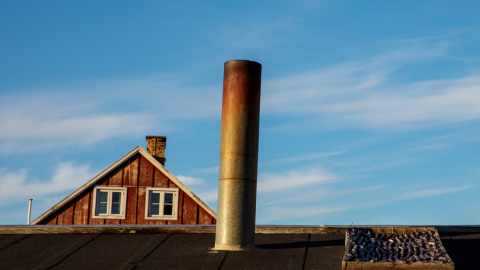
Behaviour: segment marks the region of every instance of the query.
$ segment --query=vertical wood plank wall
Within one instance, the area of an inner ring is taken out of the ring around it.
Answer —
[[[200,206],[188,195],[181,188],[179,191],[178,220],[145,220],[145,213],[146,187],[179,187],[160,171],[153,166],[149,161],[139,154],[126,161],[123,165],[99,180],[96,186],[117,186],[127,187],[127,191],[126,212],[125,219],[104,219],[92,218],[93,194],[94,187],[89,188],[72,201],[67,204],[44,220],[41,224],[54,225],[63,225],[110,224],[216,224],[216,220],[204,209]]]

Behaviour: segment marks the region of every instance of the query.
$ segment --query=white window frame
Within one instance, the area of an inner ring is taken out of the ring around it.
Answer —
[[[125,219],[126,207],[127,191],[127,187],[112,187],[100,186],[94,188],[93,194],[93,198],[92,205],[93,203],[92,212],[92,218],[111,219]],[[107,214],[96,214],[97,199],[97,195],[99,191],[108,192],[107,203]],[[112,192],[121,192],[120,214],[111,214]]]
[[[146,188],[145,212],[145,219],[154,220],[178,220],[178,214],[179,188]],[[151,215],[149,207],[150,203],[150,193],[159,193],[160,195],[159,215]],[[164,203],[164,193],[173,193],[173,200],[172,215],[163,215]]]

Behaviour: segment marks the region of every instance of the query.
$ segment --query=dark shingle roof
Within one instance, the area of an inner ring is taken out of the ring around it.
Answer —
[[[181,227],[172,226],[167,229],[161,227],[137,226],[96,226],[85,228],[68,226],[55,230],[50,227],[33,226],[35,230],[27,231],[30,227],[0,226],[0,269],[151,269],[160,267],[164,269],[340,269],[344,251],[345,235],[339,232],[342,228],[319,229],[317,234],[313,227],[266,227],[257,229],[256,242],[258,249],[246,251],[214,251],[210,249],[214,246],[214,227],[199,226]],[[442,242],[456,265],[456,269],[480,269],[480,261],[477,257],[480,248],[480,233],[476,230],[445,230],[440,230]]]

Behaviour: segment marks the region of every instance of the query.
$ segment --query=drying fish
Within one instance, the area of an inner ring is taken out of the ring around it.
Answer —
[[[437,244],[434,235],[434,231],[403,233],[405,234],[375,233],[367,229],[352,228],[348,230],[349,236],[349,248],[343,260],[347,261],[380,262],[390,262],[394,263],[403,262],[409,263],[418,262],[428,262],[447,263],[451,262],[443,251],[437,248]]]

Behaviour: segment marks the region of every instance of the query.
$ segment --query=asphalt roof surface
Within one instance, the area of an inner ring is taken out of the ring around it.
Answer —
[[[60,234],[0,234],[0,269],[163,269],[341,269],[345,240],[345,234],[310,234],[306,233],[272,234],[256,234],[256,249],[247,251],[213,251],[215,233],[151,233],[147,234],[137,233],[62,233]],[[441,236],[442,242],[456,265],[456,269],[480,269],[480,260],[478,256],[480,249],[480,233],[448,233]]]

